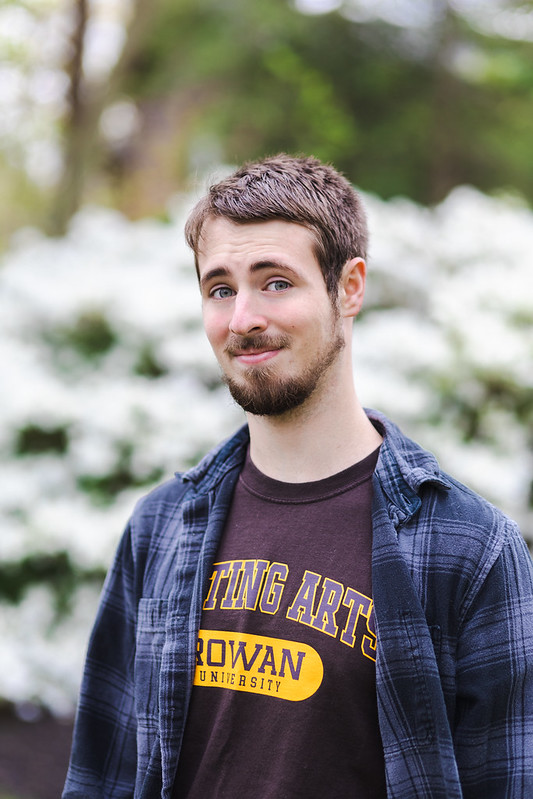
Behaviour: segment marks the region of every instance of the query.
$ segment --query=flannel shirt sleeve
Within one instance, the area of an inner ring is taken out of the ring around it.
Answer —
[[[467,611],[457,649],[456,693],[457,699],[455,719],[454,742],[464,799],[500,799],[505,796],[520,799],[533,796],[533,573],[531,557],[523,540],[514,523],[508,521],[507,536],[502,549]]]
[[[133,797],[136,774],[136,723],[134,693],[135,622],[136,614],[134,558],[131,537],[131,529],[129,524],[119,545],[113,564],[107,576],[89,644],[77,711],[70,763],[62,799],[124,799]]]

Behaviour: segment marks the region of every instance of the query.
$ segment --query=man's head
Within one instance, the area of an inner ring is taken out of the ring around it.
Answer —
[[[359,196],[348,181],[331,166],[323,164],[313,157],[297,157],[282,154],[246,164],[227,178],[212,186],[207,194],[193,209],[185,228],[187,242],[194,252],[197,266],[204,225],[210,219],[225,218],[239,224],[277,219],[302,225],[312,231],[316,258],[319,264],[330,296],[336,298],[342,270],[348,260],[355,257],[366,258],[368,237],[365,213]]]

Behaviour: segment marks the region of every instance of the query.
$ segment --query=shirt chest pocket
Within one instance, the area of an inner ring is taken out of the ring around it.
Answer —
[[[408,749],[420,750],[424,746],[433,746],[435,739],[447,726],[442,688],[437,663],[440,651],[440,628],[436,626],[428,628],[424,621],[413,616],[408,610],[401,613],[385,627],[393,630],[393,634],[389,636],[385,667],[382,671],[382,680],[379,694],[382,701],[383,712],[379,719],[385,751],[391,753],[399,753],[402,759]]]
[[[165,630],[168,601],[161,599],[141,599],[138,607],[135,661],[135,700],[138,723],[141,728],[145,727],[148,734],[156,732],[158,727],[159,707],[159,689],[162,653],[165,641]]]

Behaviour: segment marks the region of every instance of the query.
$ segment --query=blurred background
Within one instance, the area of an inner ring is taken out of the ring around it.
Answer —
[[[364,194],[371,228],[368,299],[354,330],[356,380],[363,403],[387,412],[413,437],[437,454],[443,467],[510,513],[533,542],[533,154],[533,2],[494,0],[3,0],[0,10],[0,592],[0,799],[51,799],[60,795],[86,642],[105,571],[135,501],[154,484],[187,467],[244,421],[219,383],[217,367],[203,336],[193,264],[181,233],[186,215],[205,184],[248,159],[283,151],[315,155],[337,166]]]

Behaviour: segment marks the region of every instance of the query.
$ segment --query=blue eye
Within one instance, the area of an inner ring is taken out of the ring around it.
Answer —
[[[222,286],[214,289],[211,293],[210,296],[216,299],[225,299],[233,296],[234,292],[232,289],[226,286]]]
[[[290,287],[291,284],[287,281],[282,279],[276,279],[268,284],[267,289],[269,291],[277,292],[285,290]]]

